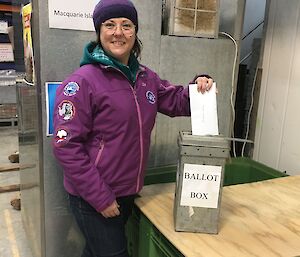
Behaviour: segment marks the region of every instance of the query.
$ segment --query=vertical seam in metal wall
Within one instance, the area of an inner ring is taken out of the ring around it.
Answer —
[[[265,104],[267,92],[268,79],[268,75],[270,68],[270,59],[272,51],[274,32],[275,19],[277,11],[277,0],[276,1],[272,0],[270,4],[269,14],[274,8],[274,13],[272,16],[268,15],[269,19],[268,22],[268,26],[266,34],[265,48],[267,46],[266,43],[270,45],[270,48],[268,49],[268,53],[265,54],[264,59],[267,57],[267,67],[268,68],[264,69],[264,62],[262,67],[263,69],[263,73],[265,73],[265,80],[264,84],[262,84],[261,90],[263,90],[263,96],[259,98],[259,101],[262,101],[260,110],[261,110],[260,116],[258,116],[258,119],[260,119],[260,124],[258,136],[257,143],[256,159],[259,161],[261,160],[260,156],[261,144],[261,137],[263,125],[262,118],[264,115],[265,108]],[[269,35],[271,36],[270,37],[269,41],[267,41]],[[271,4],[274,3],[273,5]]]
[[[297,33],[299,25],[299,15],[300,5],[300,1],[298,1],[297,14],[296,20],[296,24],[295,31],[292,43],[293,43],[293,45],[291,53],[292,53],[291,56],[290,66],[287,83],[288,87],[286,95],[284,101],[284,113],[283,120],[281,128],[280,138],[279,143],[280,141],[280,147],[278,153],[276,164],[276,168],[278,169],[279,168],[280,160],[282,156],[282,148],[283,140],[285,129],[285,125],[287,113],[288,100],[290,89],[290,83],[293,69],[292,68],[294,63],[295,57],[294,52],[295,54],[296,49],[296,45]]]
[[[157,147],[158,145],[157,138],[157,134],[158,114],[156,114],[156,117],[153,129],[152,129],[151,136],[150,141],[151,139],[150,146],[150,150],[148,154],[148,164],[149,162],[150,153],[152,156],[154,153],[153,162],[153,166],[156,167],[158,162],[158,154],[156,154]],[[158,63],[158,68],[157,73],[158,71],[159,76],[161,76],[161,57],[163,32],[161,29],[160,36],[159,44]],[[165,24],[163,21],[164,17],[163,16],[162,9],[161,12],[161,25],[163,22],[164,26]],[[170,10],[167,9],[167,0],[165,3],[165,12]],[[176,4],[172,5],[173,2],[172,1],[170,5],[170,2],[169,5],[171,9],[173,5],[175,9],[175,5]],[[169,20],[167,26],[171,26]],[[154,136],[152,136],[153,132],[154,134]],[[174,28],[171,29],[174,30]]]

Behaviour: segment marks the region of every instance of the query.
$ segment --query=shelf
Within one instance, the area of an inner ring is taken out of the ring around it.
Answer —
[[[7,12],[14,12],[19,13],[21,9],[21,7],[19,6],[15,6],[7,4],[0,4],[0,11]]]

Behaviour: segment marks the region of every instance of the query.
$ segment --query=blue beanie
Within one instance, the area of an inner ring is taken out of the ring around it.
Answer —
[[[136,27],[136,33],[138,30],[138,17],[136,9],[132,2],[129,0],[100,0],[96,6],[95,7],[93,14],[93,19],[95,30],[98,31],[100,27],[101,24],[105,21],[112,18],[119,18],[123,17],[128,19],[131,20]]]

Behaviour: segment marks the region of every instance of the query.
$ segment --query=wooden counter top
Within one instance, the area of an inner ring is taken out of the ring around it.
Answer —
[[[173,206],[175,185],[174,183],[145,186],[140,194],[142,197],[136,199],[136,204],[142,212],[163,235],[184,255],[188,257],[213,257],[217,256],[236,257],[249,256],[270,257],[277,256],[290,257],[300,256],[300,176],[291,176],[259,182],[223,187],[223,192],[218,235],[184,232],[175,232],[173,221]]]

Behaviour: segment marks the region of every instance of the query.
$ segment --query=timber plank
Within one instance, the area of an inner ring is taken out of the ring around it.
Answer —
[[[16,171],[20,169],[20,164],[18,163],[12,163],[10,164],[0,164],[0,173],[3,172],[5,172]]]
[[[20,184],[12,184],[14,185],[2,186],[0,188],[0,193],[10,192],[19,191],[20,191]]]

